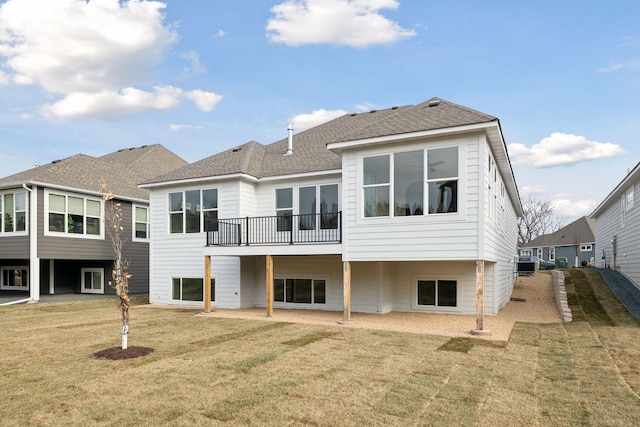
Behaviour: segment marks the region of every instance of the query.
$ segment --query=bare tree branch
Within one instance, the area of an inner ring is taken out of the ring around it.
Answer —
[[[549,199],[540,200],[535,198],[530,193],[523,201],[523,215],[518,222],[518,244],[521,246],[542,235],[553,233],[562,227],[566,221],[566,218],[554,215],[554,209],[552,203]]]

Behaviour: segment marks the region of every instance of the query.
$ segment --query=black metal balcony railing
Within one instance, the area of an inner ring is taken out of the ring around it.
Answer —
[[[293,215],[286,214],[274,216],[221,219],[209,220],[206,225],[207,235],[207,246],[228,246],[282,244],[313,243],[338,243],[342,241],[341,228],[342,223],[341,212],[331,213]]]

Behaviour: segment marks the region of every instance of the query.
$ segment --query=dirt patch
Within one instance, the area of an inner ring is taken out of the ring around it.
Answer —
[[[101,359],[117,360],[130,359],[145,356],[153,352],[155,349],[148,347],[135,346],[131,346],[124,349],[120,347],[113,347],[94,353],[94,357]]]

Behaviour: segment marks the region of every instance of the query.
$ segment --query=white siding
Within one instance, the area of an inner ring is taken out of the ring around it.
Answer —
[[[485,314],[495,313],[509,302],[516,277],[514,273],[515,267],[514,259],[517,254],[517,216],[506,191],[501,191],[504,187],[504,177],[499,173],[494,175],[495,162],[489,170],[489,153],[493,160],[493,155],[487,143],[481,148],[482,168],[479,175],[483,177],[484,199],[483,204],[484,212],[483,255],[482,257],[485,261],[485,302]],[[489,284],[495,282],[495,287]]]
[[[633,207],[627,209],[624,214],[624,226],[622,222],[622,206],[621,195],[613,199],[607,208],[596,217],[595,233],[596,237],[595,248],[596,252],[595,256],[596,266],[601,267],[607,265],[613,267],[613,241],[615,237],[617,244],[617,254],[615,263],[619,270],[632,280],[640,288],[640,199],[637,191],[640,186],[640,176],[633,181],[628,182],[621,190],[624,195],[631,189],[634,193],[634,202]],[[604,252],[606,259],[601,259]]]
[[[479,207],[478,200],[479,141],[484,142],[484,137],[479,134],[451,139],[440,139],[381,147],[365,150],[347,152],[343,154],[343,201],[347,214],[343,216],[345,227],[343,234],[346,244],[345,257],[351,261],[396,260],[475,260],[478,256],[479,235],[478,222]],[[362,204],[362,184],[361,171],[362,157],[395,152],[419,150],[452,146],[459,146],[458,213],[394,218],[390,217],[364,218]]]
[[[251,216],[257,216],[256,193],[257,184],[243,181],[238,183],[238,187],[237,191],[239,204],[239,213],[238,217]]]
[[[233,217],[238,215],[237,190],[237,183],[233,182],[206,184],[198,186],[175,187],[150,191],[151,221],[150,258],[150,302],[157,304],[175,304],[195,306],[202,306],[202,302],[184,302],[172,300],[171,278],[183,277],[204,278],[204,259],[203,248],[206,242],[205,233],[181,234],[170,234],[168,223],[168,194],[175,191],[214,188],[218,188],[218,198],[219,216]],[[212,275],[216,280],[216,300],[212,305],[223,307],[239,307],[239,281],[240,263],[238,257],[217,257],[212,260]]]
[[[475,314],[476,299],[475,286],[476,282],[475,267],[475,262],[399,262],[393,264],[394,290],[393,311],[406,312],[415,311],[442,312],[447,310],[437,309],[415,308],[417,294],[415,286],[418,278],[433,279],[454,279],[458,281],[458,286],[461,292],[458,296],[458,308],[449,310],[451,313],[462,314]]]

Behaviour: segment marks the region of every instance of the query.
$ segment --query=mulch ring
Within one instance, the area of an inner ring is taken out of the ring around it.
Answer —
[[[153,352],[155,349],[148,347],[134,346],[130,346],[123,350],[121,347],[113,347],[94,353],[94,357],[101,359],[118,360],[135,358],[145,356]]]

